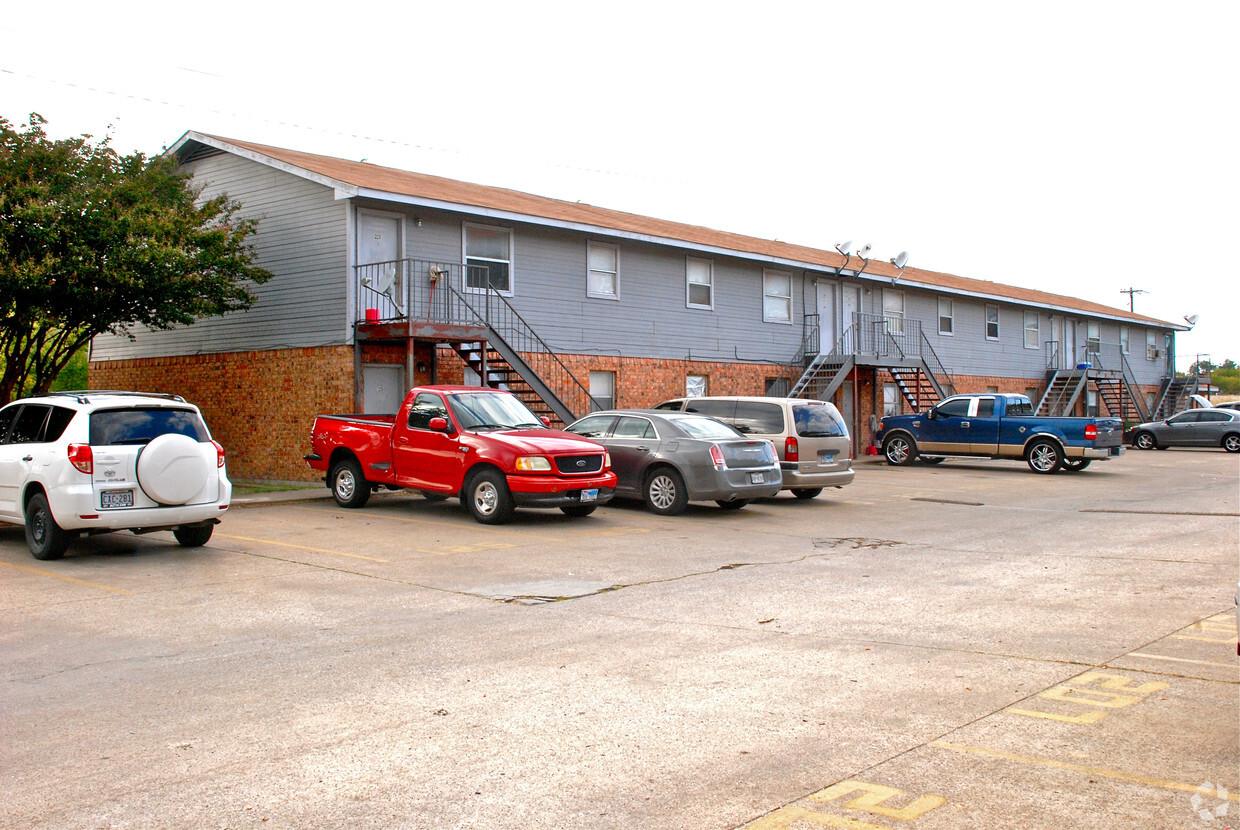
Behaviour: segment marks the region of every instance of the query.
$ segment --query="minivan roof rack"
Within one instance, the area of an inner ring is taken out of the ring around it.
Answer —
[[[89,396],[124,396],[161,398],[178,402],[186,402],[182,396],[170,393],[111,390],[76,390],[72,391],[60,391],[47,393],[49,397],[62,396],[75,398],[78,403],[90,403]]]

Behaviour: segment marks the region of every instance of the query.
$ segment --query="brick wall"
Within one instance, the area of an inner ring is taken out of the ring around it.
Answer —
[[[178,394],[201,409],[214,438],[225,447],[230,478],[316,482],[322,475],[309,469],[301,457],[310,450],[309,433],[315,415],[322,413],[346,413],[354,410],[353,357],[352,347],[328,347],[320,348],[179,356],[90,363],[89,371],[90,388],[137,390]]]

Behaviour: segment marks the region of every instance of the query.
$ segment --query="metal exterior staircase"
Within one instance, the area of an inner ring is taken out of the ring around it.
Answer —
[[[1182,377],[1174,376],[1165,379],[1161,388],[1157,403],[1154,408],[1152,420],[1158,420],[1165,419],[1188,407],[1190,396],[1199,392],[1203,379],[1196,376],[1190,376]]]
[[[1062,416],[1072,411],[1086,386],[1088,378],[1086,370],[1054,370],[1049,379],[1046,390],[1035,409],[1037,415]]]
[[[928,371],[918,367],[888,367],[887,371],[905,399],[915,412],[921,412],[934,406],[943,399],[942,389]]]

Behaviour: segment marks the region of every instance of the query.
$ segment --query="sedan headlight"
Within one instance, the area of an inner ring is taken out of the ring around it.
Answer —
[[[547,472],[551,471],[552,467],[550,462],[547,458],[539,456],[531,456],[529,457],[518,457],[515,462],[515,469],[520,472]]]

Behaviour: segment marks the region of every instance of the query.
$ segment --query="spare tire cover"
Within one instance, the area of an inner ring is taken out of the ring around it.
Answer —
[[[165,434],[154,439],[143,448],[137,459],[137,479],[144,492],[153,500],[161,504],[170,505],[184,504],[201,491],[206,484],[209,473],[209,462],[201,444],[192,438],[178,434]]]

